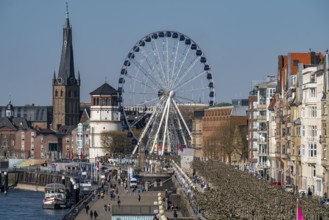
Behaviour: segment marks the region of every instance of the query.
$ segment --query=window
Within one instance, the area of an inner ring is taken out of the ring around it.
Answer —
[[[305,117],[305,108],[303,106],[301,112],[302,117]]]
[[[298,60],[293,60],[293,64],[294,66],[298,66],[299,60],[297,59]]]
[[[305,154],[305,145],[302,145],[302,156],[306,155]]]
[[[316,175],[316,167],[314,166],[312,167],[313,173],[314,178]]]
[[[310,97],[314,97],[315,99],[316,95],[316,88],[311,88],[310,91]]]
[[[317,107],[315,106],[311,106],[310,109],[310,115],[312,118],[316,118],[317,116]]]
[[[302,136],[305,136],[305,127],[306,126],[302,125]]]
[[[327,151],[325,143],[323,146],[323,159],[326,159]]]
[[[313,75],[310,75],[310,81],[311,83],[315,83],[316,82],[316,78],[315,74],[311,74]]]
[[[309,143],[309,155],[307,156],[312,157],[316,157],[316,143]]]
[[[315,137],[317,136],[317,126],[316,125],[313,125],[309,126],[309,131],[310,131],[309,135],[314,138]]]
[[[296,127],[296,136],[300,136],[301,134],[301,128],[300,127]]]
[[[296,82],[297,78],[296,75],[292,75],[291,77],[293,77],[291,79],[293,80],[291,81],[293,86],[297,85],[296,84]]]

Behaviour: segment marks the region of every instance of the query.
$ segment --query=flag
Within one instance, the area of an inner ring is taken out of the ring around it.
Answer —
[[[161,155],[162,153],[162,146],[160,144],[158,147],[158,155]]]
[[[183,148],[180,144],[178,147],[178,151],[183,151]]]
[[[299,207],[298,203],[297,206],[297,216],[296,220],[304,220],[304,217],[302,213],[301,207]]]

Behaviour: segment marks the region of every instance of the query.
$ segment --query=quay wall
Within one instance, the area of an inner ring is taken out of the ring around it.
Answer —
[[[35,185],[29,184],[24,184],[18,183],[15,187],[15,189],[17,189],[31,191],[44,192],[44,186]]]

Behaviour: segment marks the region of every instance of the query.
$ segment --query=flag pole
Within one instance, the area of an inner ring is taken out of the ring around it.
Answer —
[[[299,199],[298,201],[298,196],[297,194],[296,205],[296,220],[298,220],[298,205]]]

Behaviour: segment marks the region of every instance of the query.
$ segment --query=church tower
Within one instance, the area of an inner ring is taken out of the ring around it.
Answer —
[[[78,78],[75,77],[74,62],[73,52],[72,37],[72,31],[69,20],[68,6],[66,2],[66,19],[65,24],[63,30],[63,41],[61,57],[59,69],[57,77],[55,72],[54,74],[53,81],[53,119],[52,128],[56,130],[62,126],[76,125],[79,123],[80,101],[80,73],[78,73]]]

